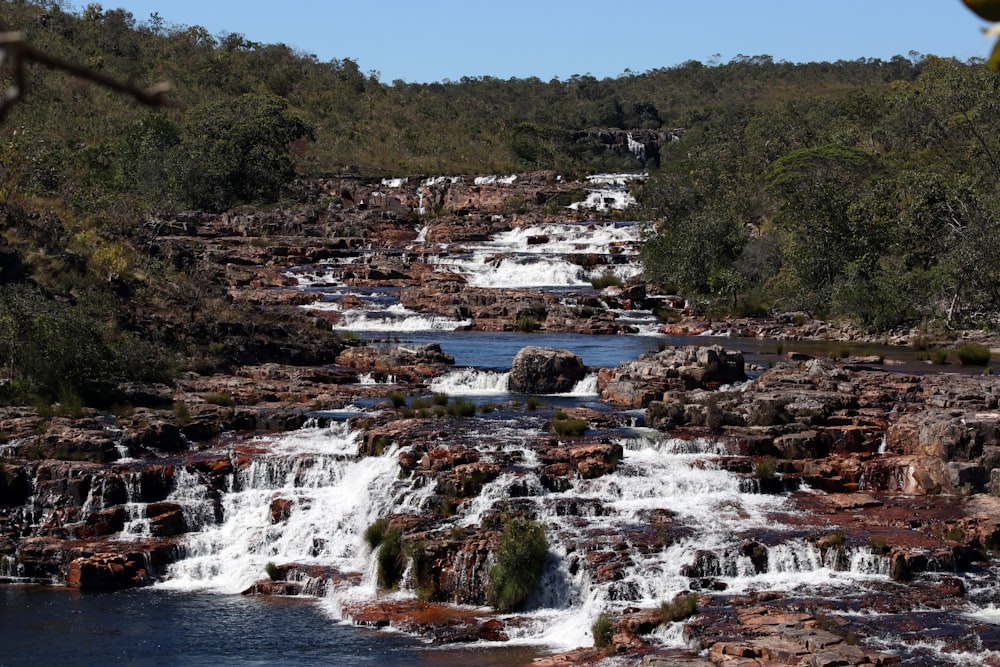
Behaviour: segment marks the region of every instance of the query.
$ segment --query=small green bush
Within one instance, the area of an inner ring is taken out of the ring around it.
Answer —
[[[273,581],[278,581],[280,576],[280,572],[278,568],[273,561],[269,561],[265,566],[265,571],[269,578]]]
[[[420,397],[412,399],[410,406],[413,410],[422,410],[429,409],[432,405],[432,401],[427,398]]]
[[[947,363],[948,355],[948,350],[942,348],[938,348],[933,351],[931,359],[933,364],[938,365],[943,365]]]
[[[589,423],[586,419],[568,418],[563,419],[553,419],[552,424],[552,430],[556,435],[565,436],[581,436],[586,432],[589,427]]]
[[[380,545],[387,531],[387,521],[383,518],[379,518],[367,527],[364,534],[364,538],[371,548],[374,549]]]
[[[447,393],[441,392],[436,392],[432,394],[432,403],[437,406],[446,406],[449,401],[449,397]]]
[[[391,391],[388,396],[394,408],[400,408],[406,406],[406,396],[403,392],[397,391]]]
[[[499,547],[495,554],[494,565],[490,568],[489,575],[491,584],[489,592],[490,603],[500,612],[509,612],[519,609],[534,590],[541,575],[548,549],[544,528],[541,524],[525,519],[511,519],[505,523]]]
[[[402,545],[402,534],[399,528],[394,527],[388,529],[383,535],[377,556],[377,565],[376,569],[378,584],[382,589],[391,590],[398,588],[406,565]]]
[[[518,318],[516,325],[517,331],[525,333],[533,332],[539,328],[537,319],[532,316],[522,316]]]
[[[869,541],[870,547],[875,554],[879,555],[883,555],[887,554],[889,550],[889,546],[887,538],[879,536],[880,537],[871,537]]]
[[[435,592],[434,577],[435,572],[432,559],[423,542],[418,541],[408,546],[406,550],[406,554],[410,560],[412,567],[411,571],[418,598],[426,602],[432,601]]]
[[[597,648],[607,648],[611,646],[614,632],[613,624],[607,614],[601,613],[592,626],[592,633],[594,640],[594,646]]]
[[[372,442],[372,454],[376,456],[382,456],[385,452],[392,444],[392,439],[385,435],[377,435]]]
[[[964,531],[960,528],[955,527],[948,530],[943,533],[943,539],[956,542],[961,542],[965,539]]]
[[[476,406],[474,402],[464,399],[455,397],[447,409],[449,415],[457,417],[471,417],[476,415]]]
[[[774,479],[777,467],[777,461],[772,457],[766,457],[755,462],[753,467],[755,477],[759,480],[764,481]]]
[[[491,403],[484,403],[479,406],[478,409],[481,414],[488,414],[494,412],[495,408],[495,405]]]
[[[991,356],[991,352],[989,348],[985,346],[976,344],[968,344],[960,346],[957,351],[957,355],[961,364],[964,365],[985,366],[989,363]]]
[[[540,403],[539,399],[535,396],[530,396],[526,402],[526,409],[529,411],[534,411],[538,408]]]
[[[594,289],[601,290],[610,286],[621,287],[623,283],[622,279],[613,273],[607,272],[600,276],[594,277],[591,280],[591,284]]]
[[[207,394],[204,398],[205,402],[207,403],[224,407],[234,407],[235,402],[231,395],[223,392],[213,393]]]
[[[186,402],[182,401],[174,402],[173,411],[175,422],[177,426],[183,428],[191,423],[191,415],[190,410]]]
[[[697,610],[697,602],[698,598],[697,594],[679,594],[670,601],[661,603],[661,614],[664,622],[669,623],[684,620],[695,614]]]

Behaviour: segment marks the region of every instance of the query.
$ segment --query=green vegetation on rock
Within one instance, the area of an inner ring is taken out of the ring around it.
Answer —
[[[490,584],[489,598],[491,604],[500,612],[510,612],[520,608],[535,589],[543,568],[548,549],[544,526],[528,519],[514,518],[506,521],[498,549],[494,555],[494,564],[489,570]]]

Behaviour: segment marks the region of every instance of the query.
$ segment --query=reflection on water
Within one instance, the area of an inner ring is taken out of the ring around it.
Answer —
[[[331,622],[313,600],[291,598],[271,599],[146,589],[107,594],[84,594],[66,589],[3,585],[0,589],[0,664],[4,667],[58,665],[65,667],[122,664],[141,666],[172,665],[223,667],[257,665],[309,666],[322,665],[370,665],[374,666],[475,665],[502,667],[527,663],[539,653],[532,648],[476,649],[435,649],[405,635],[370,631]]]

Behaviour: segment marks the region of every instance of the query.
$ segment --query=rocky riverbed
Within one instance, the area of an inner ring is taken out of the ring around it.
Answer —
[[[581,642],[538,664],[592,664],[616,654],[621,665],[812,665],[949,664],[962,655],[1000,666],[998,625],[981,612],[1000,604],[994,582],[1000,538],[1000,388],[993,376],[955,366],[910,372],[876,356],[772,354],[766,363],[748,364],[738,342],[665,346],[612,366],[590,367],[573,351],[531,344],[530,335],[575,332],[614,340],[641,330],[651,340],[721,328],[687,316],[676,296],[659,294],[626,269],[632,249],[604,219],[579,224],[611,243],[602,254],[581,241],[567,241],[558,259],[590,276],[622,273],[622,284],[598,290],[576,279],[558,289],[489,285],[463,266],[486,253],[495,272],[503,270],[504,249],[481,245],[529,230],[521,250],[555,244],[565,212],[512,213],[517,202],[573,190],[550,174],[535,174],[520,184],[366,185],[345,180],[315,185],[318,204],[287,212],[235,211],[223,216],[189,214],[147,222],[159,254],[212,269],[234,300],[289,318],[284,339],[259,344],[226,373],[186,374],[173,385],[130,387],[128,404],[112,411],[21,408],[0,409],[0,578],[11,583],[37,582],[100,590],[147,586],[230,566],[244,594],[335,597],[342,615],[361,625],[401,629],[441,643],[521,640],[535,636],[546,609],[571,610]],[[508,390],[488,399],[443,395],[434,385],[460,369],[440,344],[393,341],[400,332],[356,333],[345,324],[387,289],[408,313],[445,320],[471,332],[520,332],[528,339],[511,362]],[[507,521],[520,518],[544,525],[550,551],[540,590],[523,611],[500,615],[489,607],[492,565]],[[378,554],[361,536],[376,518],[399,538],[403,563],[399,594],[379,590],[370,565]],[[828,337],[837,329],[778,319],[726,323],[727,331],[771,338]],[[246,554],[227,562],[205,542],[213,531],[232,542],[247,538]],[[353,478],[368,482],[354,503],[325,495]],[[668,609],[677,596],[690,596],[693,614],[674,618]],[[430,200],[441,215],[428,221],[409,215]],[[281,542],[298,529],[309,543],[295,551]],[[335,524],[319,523],[312,513],[343,509]],[[257,517],[249,529],[230,525],[243,510]],[[560,398],[589,378],[588,398]],[[607,634],[599,641],[588,627],[602,615]],[[676,313],[671,326],[652,316],[654,309]],[[311,338],[309,328],[342,335]],[[933,620],[933,643],[920,633]],[[239,505],[254,494],[254,509]]]

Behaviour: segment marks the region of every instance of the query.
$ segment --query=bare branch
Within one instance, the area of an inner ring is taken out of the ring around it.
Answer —
[[[162,82],[145,89],[139,87],[132,80],[123,82],[72,62],[55,57],[28,44],[23,33],[11,31],[0,32],[0,66],[10,57],[14,83],[0,94],[0,122],[3,121],[10,108],[23,97],[27,87],[26,62],[35,62],[51,68],[65,71],[75,76],[92,81],[107,88],[130,96],[139,102],[148,106],[181,108],[179,103],[169,99],[166,95],[170,88],[169,84]]]

